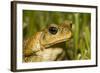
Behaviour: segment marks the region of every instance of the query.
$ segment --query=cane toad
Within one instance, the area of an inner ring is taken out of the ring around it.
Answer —
[[[64,23],[58,25],[54,24],[51,24],[46,28],[40,31],[35,34],[30,38],[29,38],[25,41],[23,45],[24,45],[23,52],[23,61],[26,62],[34,62],[49,61],[53,61],[62,60],[65,54],[65,52],[63,48],[57,47],[54,48],[50,46],[57,44],[58,43],[59,43],[69,40],[71,38],[72,34],[71,30],[72,26],[72,22],[68,21],[64,21]]]

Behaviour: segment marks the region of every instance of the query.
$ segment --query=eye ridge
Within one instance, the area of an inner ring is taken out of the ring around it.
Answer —
[[[58,28],[56,27],[49,27],[49,32],[52,34],[56,34],[58,32]]]

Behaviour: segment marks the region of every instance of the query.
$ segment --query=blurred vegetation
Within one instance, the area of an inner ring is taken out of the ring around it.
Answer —
[[[23,10],[23,38],[26,38],[31,36],[35,34],[33,33],[35,33],[39,31],[43,28],[52,23],[59,24],[60,24],[66,20],[68,20],[72,21],[73,25],[72,31],[73,33],[73,37],[70,41],[66,42],[66,46],[65,44],[66,47],[64,48],[66,52],[66,55],[67,59],[72,60],[80,60],[80,59],[82,60],[91,59],[91,48],[90,46],[91,38],[90,34],[91,36],[91,24],[90,26],[91,22],[90,24],[91,20],[91,14],[89,13],[85,13],[69,12],[59,12],[53,11],[55,12],[51,11],[39,11],[27,10]]]

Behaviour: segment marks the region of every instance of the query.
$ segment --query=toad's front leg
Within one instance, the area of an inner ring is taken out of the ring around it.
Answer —
[[[62,61],[60,60],[64,59],[65,53],[63,49],[61,48],[47,48],[47,49],[40,51],[36,52],[36,54],[32,56],[26,58],[26,62],[37,62],[50,61]]]

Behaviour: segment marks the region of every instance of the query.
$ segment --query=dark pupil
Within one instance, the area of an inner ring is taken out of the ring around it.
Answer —
[[[49,31],[51,34],[56,34],[58,30],[56,27],[51,27],[50,26]]]

